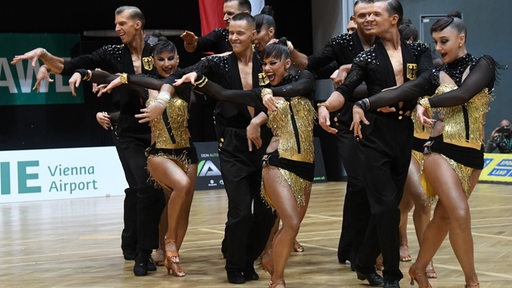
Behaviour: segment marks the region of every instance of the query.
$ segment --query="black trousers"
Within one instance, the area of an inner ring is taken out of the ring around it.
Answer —
[[[342,160],[343,165],[347,174],[347,183],[342,215],[343,219],[337,254],[339,263],[343,263],[347,260],[354,263],[360,246],[363,242],[364,237],[368,224],[370,216],[370,210],[366,193],[366,189],[364,181],[364,170],[362,152],[351,131],[343,129],[335,136],[338,143],[339,156]]]
[[[141,249],[150,250],[158,247],[158,226],[161,212],[165,204],[165,198],[161,190],[154,188],[152,184],[148,182],[149,175],[146,168],[147,164],[147,158],[145,154],[145,150],[150,144],[150,134],[141,134],[139,135],[116,136],[116,147],[124,172],[129,188],[125,189],[124,210],[124,226],[121,237],[121,247],[123,250],[134,251]]]
[[[400,280],[403,276],[399,268],[399,222],[400,218],[399,205],[402,195],[410,161],[413,138],[413,123],[408,117],[401,120],[388,118],[383,116],[367,113],[367,118],[372,124],[368,126],[363,125],[363,137],[360,141],[365,168],[364,179],[367,186],[367,194],[371,212],[370,220],[365,235],[364,241],[356,262],[356,268],[363,273],[374,271],[375,260],[380,252],[382,253],[385,270],[382,272],[386,281]]]
[[[248,151],[245,129],[240,129],[224,127],[218,127],[219,145],[219,156],[221,171],[228,200],[228,208],[223,247],[225,253],[226,263],[225,267],[226,271],[233,271],[242,272],[252,268],[254,262],[262,252],[264,248],[275,220],[274,213],[261,196],[261,158],[263,154],[263,150]]]

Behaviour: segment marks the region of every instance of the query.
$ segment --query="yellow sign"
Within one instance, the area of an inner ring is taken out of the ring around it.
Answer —
[[[481,174],[479,178],[480,181],[499,182],[503,182],[512,183],[512,154],[490,153],[484,153],[484,167]]]

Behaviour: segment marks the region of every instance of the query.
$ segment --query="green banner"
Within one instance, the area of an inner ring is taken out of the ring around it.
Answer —
[[[67,104],[80,104],[84,102],[82,89],[78,89],[76,98],[71,94],[68,81],[69,77],[51,74],[51,78],[55,80],[50,83],[47,81],[42,81],[39,93],[32,89],[36,81],[37,70],[43,64],[41,60],[33,67],[31,61],[22,61],[14,65],[10,64],[15,55],[19,55],[38,47],[46,48],[51,54],[67,59],[71,58],[72,49],[78,47],[80,40],[80,34],[41,34],[7,33],[0,33],[0,106],[15,105]]]

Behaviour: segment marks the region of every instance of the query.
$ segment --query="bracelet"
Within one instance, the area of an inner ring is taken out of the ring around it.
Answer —
[[[90,70],[86,70],[86,74],[83,78],[82,80],[87,81],[89,81],[92,77],[92,71]]]
[[[157,98],[153,103],[159,104],[163,106],[161,107],[165,107],[163,108],[167,107],[167,103],[169,103],[161,99]]]
[[[261,96],[262,98],[267,95],[273,96],[273,93],[271,89],[269,88],[262,88],[261,92]]]
[[[328,102],[320,102],[322,103],[317,103],[317,106],[320,107],[325,107],[329,112],[329,107],[327,103]]]
[[[123,84],[127,84],[128,82],[128,78],[127,73],[123,73],[121,74],[120,74],[119,78],[121,83]]]
[[[368,111],[370,107],[370,103],[368,98],[364,98],[354,103],[354,105],[359,107],[364,111]]]
[[[203,75],[201,79],[197,82],[196,81],[195,86],[199,87],[200,88],[204,86],[207,82],[208,81],[207,77]]]
[[[163,101],[161,102],[165,104],[165,107],[169,101],[171,97],[169,92],[165,91],[160,91],[156,99],[158,101]]]
[[[428,98],[424,97],[425,98],[422,98],[419,102],[420,105],[426,109],[431,109],[431,107],[430,102]]]

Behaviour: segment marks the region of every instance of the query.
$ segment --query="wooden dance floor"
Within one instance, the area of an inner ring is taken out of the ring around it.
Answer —
[[[208,190],[195,193],[188,232],[181,250],[182,267],[186,270],[187,276],[179,278],[168,275],[164,266],[144,277],[135,277],[132,272],[133,261],[124,261],[120,247],[120,235],[122,227],[123,196],[1,204],[0,249],[0,287],[223,287],[267,287],[269,278],[258,263],[254,263],[261,280],[238,285],[228,284],[220,248],[226,216],[227,199],[223,190]],[[349,265],[337,263],[337,246],[340,233],[342,209],[346,182],[341,182],[314,183],[310,206],[297,239],[306,247],[303,253],[292,253],[286,271],[287,287],[369,287],[366,281],[357,280]],[[512,185],[479,183],[470,200],[477,272],[479,276],[481,287],[512,287]],[[439,278],[431,281],[433,287],[464,287],[464,276],[447,240],[433,259]],[[408,226],[409,247],[414,261],[418,248],[410,212]],[[401,268],[405,278],[400,283],[402,287],[410,287],[407,272],[411,262],[401,262]]]

